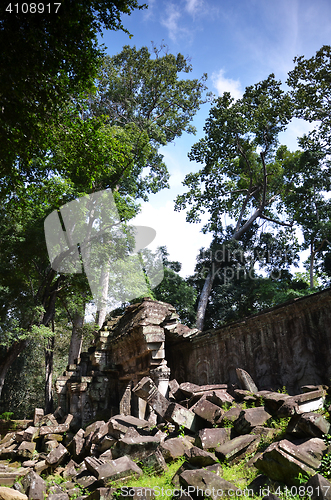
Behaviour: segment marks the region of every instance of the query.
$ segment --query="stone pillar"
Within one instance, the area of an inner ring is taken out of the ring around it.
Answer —
[[[168,396],[169,389],[170,369],[167,365],[167,362],[164,358],[161,363],[157,368],[150,370],[150,373],[151,377],[159,391],[164,397]]]
[[[156,386],[158,390],[162,396],[167,397],[169,392],[169,389],[170,369],[167,365],[167,362],[164,358],[158,367],[150,370],[150,375]],[[161,416],[157,417],[154,411],[150,407],[150,414],[149,421],[154,424],[159,423],[163,420],[159,417]]]
[[[130,415],[131,413],[131,389],[132,383],[131,380],[128,384],[127,382],[121,398],[120,400],[119,409],[121,415]]]

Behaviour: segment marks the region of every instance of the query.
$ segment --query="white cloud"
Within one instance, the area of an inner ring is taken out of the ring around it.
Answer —
[[[185,0],[186,2],[185,10],[191,14],[191,15],[195,15],[198,11],[202,9],[203,5],[203,0]]]
[[[166,17],[161,20],[161,24],[167,28],[169,33],[169,37],[175,42],[179,35],[183,34],[183,28],[179,24],[179,20],[181,16],[181,13],[178,7],[172,3],[168,3],[166,10]]]
[[[185,219],[186,215],[184,211],[178,212],[174,212],[174,202],[168,200],[164,206],[157,209],[149,203],[142,203],[142,212],[134,219],[130,223],[137,225],[145,225],[151,227],[156,230],[156,238],[147,248],[154,250],[160,246],[166,246],[172,260],[178,260],[182,265],[182,269],[180,273],[183,277],[193,274],[198,252],[201,247],[208,247],[212,239],[212,234],[205,235],[199,231],[204,223],[199,224],[188,223]],[[207,215],[204,222],[206,223]]]
[[[224,75],[225,71],[222,69],[217,73],[213,73],[211,77],[214,86],[217,90],[219,96],[225,92],[230,92],[231,94],[236,100],[241,98],[243,93],[241,89],[241,84],[239,80],[235,80],[230,78],[226,78]]]

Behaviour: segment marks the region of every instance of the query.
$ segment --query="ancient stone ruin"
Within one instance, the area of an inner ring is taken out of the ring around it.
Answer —
[[[187,381],[197,384],[237,383],[236,369],[240,367],[250,373],[259,388],[276,390],[285,386],[289,393],[296,394],[304,384],[328,384],[331,378],[331,289],[322,292],[278,306],[268,311],[218,329],[201,332],[180,324],[174,307],[168,304],[147,299],[128,307],[123,316],[107,321],[100,330],[93,346],[88,353],[83,353],[75,365],[70,365],[64,375],[57,380],[58,404],[68,413],[72,413],[83,425],[104,413],[107,418],[118,413],[144,418],[149,410],[144,401],[132,394],[132,388],[145,376],[150,376],[162,394],[166,396],[169,379],[175,379],[180,383]]]
[[[329,290],[282,306],[215,331],[200,332],[180,324],[175,310],[171,305],[146,299],[129,307],[122,316],[106,322],[98,333],[93,347],[71,366],[57,382],[59,406],[54,414],[44,415],[43,410],[36,408],[33,421],[12,421],[0,440],[0,499],[70,500],[68,498],[118,499],[128,495],[148,499],[158,496],[146,488],[130,488],[130,481],[143,475],[145,470],[160,477],[176,459],[180,461],[171,480],[173,496],[193,500],[206,496],[215,500],[222,497],[245,496],[276,500],[286,495],[288,490],[310,496],[313,500],[330,498],[331,484],[323,475],[331,449],[329,441],[331,388],[326,381],[329,375],[328,359],[330,342],[330,308],[331,294]],[[256,477],[240,486],[223,478],[225,466],[242,464],[243,471],[254,470]],[[290,394],[275,389],[285,380],[289,380]],[[314,347],[318,353],[325,351],[322,357],[314,356]],[[192,379],[184,378],[186,373],[192,373]]]

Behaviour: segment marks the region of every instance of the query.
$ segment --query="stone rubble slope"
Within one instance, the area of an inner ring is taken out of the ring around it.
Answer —
[[[182,456],[185,460],[173,478],[173,486],[190,492],[186,499],[196,498],[194,491],[202,490],[212,498],[217,498],[215,491],[222,489],[224,497],[238,494],[238,487],[222,478],[222,465],[244,463],[259,470],[260,475],[247,487],[256,492],[264,486],[274,485],[299,486],[302,482],[299,478],[306,478],[306,486],[312,485],[315,493],[319,486],[331,484],[318,473],[323,456],[331,451],[322,438],[330,432],[330,424],[321,412],[329,388],[325,386],[305,386],[302,393],[293,396],[273,391],[259,391],[247,372],[237,369],[241,388],[220,384],[199,386],[188,382],[179,384],[173,379],[170,383],[170,392],[167,398],[162,395],[149,377],[143,377],[132,391],[148,403],[162,422],[157,425],[130,415],[115,415],[107,421],[99,420],[78,429],[72,415],[65,415],[60,407],[53,414],[44,415],[42,409],[36,409],[33,421],[26,421],[24,426],[6,433],[0,440],[0,499],[66,500],[73,497],[93,499],[119,498],[120,494],[116,487],[118,483],[141,477],[146,469],[157,475],[167,470],[168,464]],[[276,422],[287,431],[282,437],[275,426]],[[62,478],[60,483],[54,478]]]

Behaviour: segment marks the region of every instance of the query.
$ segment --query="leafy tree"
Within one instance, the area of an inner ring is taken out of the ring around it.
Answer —
[[[281,147],[277,153],[278,160],[282,162],[284,170],[284,181],[287,186],[284,202],[288,215],[301,230],[304,238],[302,250],[310,249],[309,265],[310,281],[310,287],[314,289],[314,270],[316,258],[322,256],[327,247],[331,228],[330,224],[331,208],[330,201],[326,198],[325,193],[329,192],[331,188],[331,179],[330,181],[331,170],[329,165],[324,163],[324,153],[320,150],[309,149],[292,153],[288,151],[286,147]]]
[[[229,227],[223,237],[215,238],[208,249],[201,249],[197,259],[197,263],[194,274],[189,281],[200,295],[204,285],[206,277],[209,273],[213,273],[213,285],[206,310],[205,328],[216,328],[224,324],[241,319],[264,310],[278,303],[278,298],[287,289],[292,278],[288,270],[290,265],[295,264],[298,258],[298,247],[292,235],[287,234],[288,230],[278,232],[274,235],[268,232],[259,232],[256,222],[243,236],[241,242],[231,239],[233,228]]]
[[[153,290],[153,295],[155,299],[165,302],[170,303],[175,307],[181,322],[191,327],[195,322],[195,312],[196,292],[194,288],[189,284],[187,280],[183,278],[178,274],[181,269],[181,263],[177,261],[168,261],[169,254],[166,247],[159,247],[163,257],[164,273],[164,278],[160,284]]]
[[[325,153],[330,153],[331,143],[331,134],[330,136],[331,124],[331,45],[324,45],[316,53],[316,55],[308,59],[303,56],[294,58],[295,68],[289,74],[287,84],[293,88],[292,95],[293,101],[295,105],[294,110],[294,115],[311,123],[317,122],[312,132],[308,134],[308,139],[314,143],[316,148],[324,150]]]
[[[183,183],[189,190],[176,198],[176,210],[185,209],[187,205],[193,205],[187,215],[187,221],[192,222],[199,221],[199,213],[209,211],[209,220],[203,231],[211,231],[218,237],[223,231],[221,216],[226,213],[237,221],[230,239],[239,241],[250,227],[259,219],[282,225],[286,225],[278,215],[284,189],[282,164],[274,161],[278,135],[286,126],[291,117],[291,104],[289,96],[281,89],[281,83],[275,80],[274,75],[270,75],[267,79],[246,89],[242,99],[235,101],[228,92],[217,98],[204,127],[205,137],[195,144],[189,154],[190,159],[205,164],[199,172],[188,174]],[[197,328],[202,329],[207,305],[213,284],[213,275],[209,272],[201,294],[197,314]]]
[[[112,188],[121,220],[130,220],[139,208],[138,198],[147,198],[148,192],[156,192],[167,184],[168,173],[157,151],[158,143],[149,132],[133,120],[123,124],[114,122],[106,115],[89,112],[84,114],[84,103],[77,101],[72,104],[63,105],[56,124],[50,124],[51,135],[45,154],[39,154],[32,163],[37,173],[47,172],[48,178],[21,187],[17,184],[15,193],[8,185],[4,196],[3,215],[1,229],[2,235],[0,281],[3,303],[2,315],[4,320],[2,324],[6,363],[1,364],[0,379],[2,385],[10,364],[26,347],[37,325],[49,327],[46,333],[55,330],[53,326],[57,305],[60,298],[77,332],[76,352],[71,354],[72,360],[80,350],[84,301],[88,301],[86,282],[80,291],[77,277],[58,274],[50,267],[44,242],[43,223],[46,216],[53,210],[77,197],[107,188]],[[163,109],[163,120],[154,123],[154,134],[159,133],[171,123],[175,129],[172,134],[164,133],[165,141],[171,140],[185,130],[190,130],[188,123],[201,102],[201,94],[205,86],[197,81],[191,85],[189,80],[182,81],[177,78],[177,70],[182,71],[183,65],[178,65],[175,57],[167,56],[169,72],[172,65],[176,74],[167,80],[168,86],[159,87],[160,92],[170,92],[171,84],[178,89],[178,96],[190,109],[190,113],[181,108],[176,111],[172,108]],[[51,374],[54,335],[50,335],[46,356],[46,371]],[[49,375],[46,393],[46,406],[51,399]],[[194,102],[189,105],[192,86],[196,89]],[[24,176],[24,183],[30,176]],[[84,300],[78,300],[79,293]],[[169,94],[164,94],[163,99],[167,98]],[[41,240],[43,245],[36,245]]]
[[[61,0],[57,3],[40,3],[16,4],[8,3],[12,8],[3,8],[0,20],[0,44],[2,48],[0,59],[0,91],[2,110],[0,117],[0,142],[1,146],[0,177],[5,180],[0,191],[4,193],[25,181],[19,176],[23,173],[27,175],[29,180],[41,179],[44,174],[37,158],[46,150],[50,133],[49,125],[56,124],[63,105],[70,99],[77,100],[81,94],[91,90],[94,85],[94,78],[103,53],[102,48],[98,45],[97,36],[103,29],[122,30],[127,31],[123,26],[121,18],[123,14],[129,14],[135,9],[143,9],[146,5],[139,5],[137,0],[89,0],[65,1]],[[24,11],[25,7],[29,9],[28,13]]]

